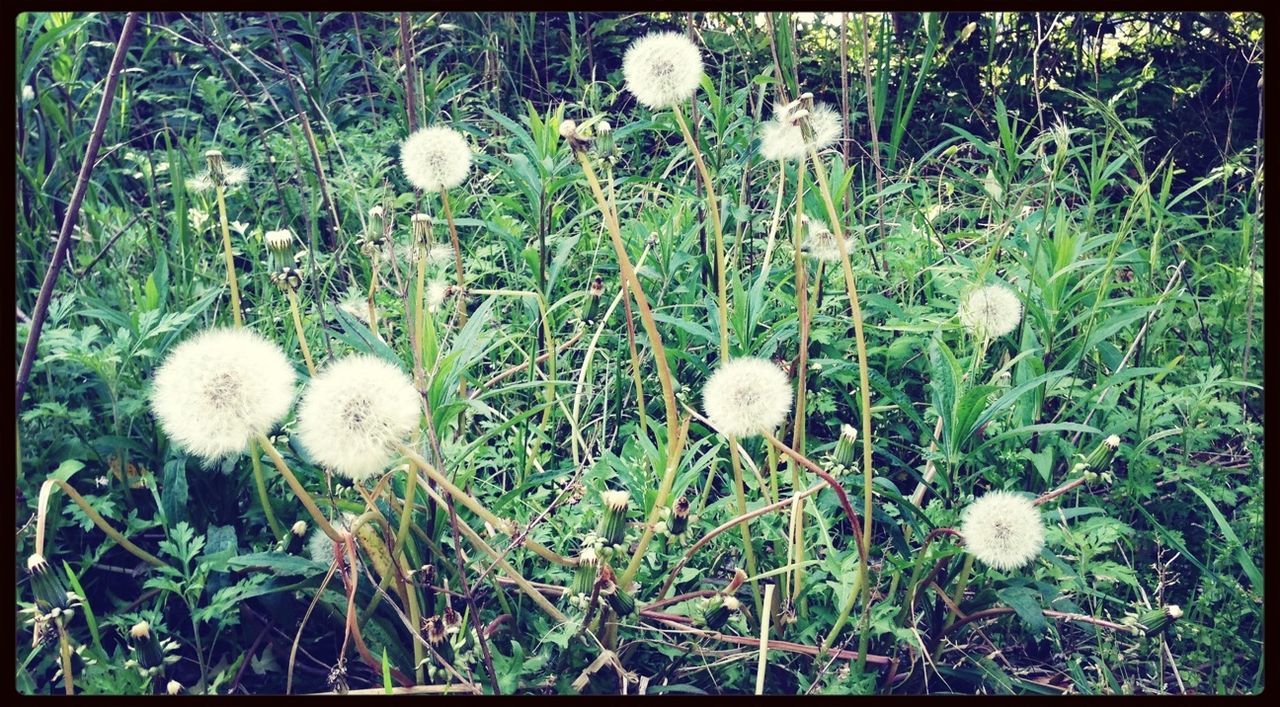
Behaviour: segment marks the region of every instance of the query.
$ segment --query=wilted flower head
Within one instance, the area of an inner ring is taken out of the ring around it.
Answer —
[[[1038,556],[1045,542],[1045,532],[1041,515],[1030,499],[1010,491],[991,491],[975,501],[962,512],[960,530],[967,550],[978,560],[996,569],[1011,570],[1024,566]]]
[[[718,431],[734,437],[748,437],[772,431],[784,422],[791,409],[792,393],[786,374],[772,362],[761,358],[746,357],[733,360],[723,365],[713,374],[704,387],[704,411]]]
[[[322,529],[317,527],[312,532],[307,541],[306,548],[307,556],[319,564],[328,565],[333,563],[335,559],[335,543]],[[349,532],[357,519],[355,514],[348,512],[343,512],[339,517],[332,520],[331,524],[336,530]]]
[[[1022,315],[1022,305],[1016,294],[1001,284],[993,284],[974,289],[964,298],[959,309],[959,315],[962,323],[976,336],[994,338],[1009,334],[1017,328]]]
[[[210,460],[245,452],[252,438],[267,431],[288,412],[293,399],[296,373],[282,349],[249,329],[208,329],[177,346],[156,373],[151,398],[152,412],[167,435],[184,450]]]
[[[801,247],[804,254],[817,260],[828,262],[837,262],[841,260],[839,237],[821,220],[805,217],[806,236],[802,243]]]
[[[650,34],[633,42],[624,55],[623,64],[623,73],[627,90],[634,95],[639,102],[654,110],[669,108],[693,96],[699,86],[702,75],[702,61],[700,51],[694,43],[684,35],[676,32],[662,32]]]
[[[420,399],[411,381],[398,367],[371,355],[354,355],[331,364],[311,381],[299,407],[298,438],[315,460],[358,482],[383,469],[392,459],[396,443],[405,441],[418,426],[420,418]]]
[[[765,159],[784,161],[804,159],[810,147],[820,151],[833,144],[843,133],[841,119],[836,111],[825,103],[816,103],[811,110],[798,109],[799,101],[788,104],[775,103],[773,117],[761,126],[761,154]],[[800,122],[807,119],[813,134],[810,140],[806,141]]]
[[[443,126],[432,126],[419,129],[408,137],[401,145],[401,164],[406,177],[412,185],[425,191],[442,191],[459,186],[466,178],[471,165],[471,151],[462,134],[451,128]]]
[[[370,323],[370,314],[368,302],[364,295],[357,291],[353,290],[348,293],[337,305],[340,310],[368,326]]]
[[[284,251],[290,248],[294,240],[294,234],[288,229],[280,229],[266,232],[264,238],[269,249],[276,251]]]

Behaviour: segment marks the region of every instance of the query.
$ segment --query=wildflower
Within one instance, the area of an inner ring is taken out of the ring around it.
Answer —
[[[416,213],[411,218],[411,230],[414,242],[418,244],[425,245],[429,243],[431,239],[432,220],[427,214],[421,213]]]
[[[156,373],[151,398],[151,411],[167,435],[182,448],[209,461],[245,452],[252,438],[267,431],[288,412],[294,397],[295,369],[278,345],[247,329],[213,329],[201,333],[177,346]]]
[[[677,499],[672,508],[670,519],[669,530],[672,535],[682,535],[687,529],[691,510],[689,501],[686,496],[682,495]]]
[[[705,600],[703,606],[703,617],[705,625],[712,630],[717,630],[726,624],[732,613],[740,610],[741,604],[737,598],[731,595],[715,594]]]
[[[764,358],[745,357],[733,360],[723,365],[713,374],[704,387],[704,409],[708,418],[720,432],[733,437],[748,437],[769,432],[781,425],[791,410],[792,392],[785,373],[777,366]]]
[[[696,45],[684,35],[674,32],[651,33],[633,42],[624,55],[623,72],[626,88],[642,104],[654,110],[669,108],[693,96],[699,86],[702,75],[702,62],[701,55]]]
[[[425,191],[442,191],[459,186],[466,178],[471,166],[471,151],[462,134],[451,128],[443,126],[432,126],[417,130],[401,144],[401,164],[406,177],[412,185]]]
[[[1038,556],[1045,542],[1044,526],[1040,513],[1029,499],[1010,491],[991,491],[962,511],[960,531],[967,549],[975,558],[996,569],[1011,570],[1024,566]]]
[[[317,461],[358,482],[381,470],[391,461],[396,444],[406,440],[420,422],[420,399],[411,381],[398,367],[371,355],[354,355],[331,364],[311,381],[299,407],[298,438]]]
[[[987,338],[996,338],[1010,333],[1016,329],[1021,318],[1022,306],[1016,294],[1002,284],[992,284],[975,289],[964,298],[959,308],[959,314],[962,324],[976,336]]]
[[[829,229],[823,221],[804,217],[803,221],[806,228],[807,234],[802,243],[801,248],[805,255],[820,261],[829,262],[839,262],[841,258],[839,237]]]
[[[182,684],[175,680],[171,680],[167,682],[166,691],[168,695],[177,695],[185,688]]]

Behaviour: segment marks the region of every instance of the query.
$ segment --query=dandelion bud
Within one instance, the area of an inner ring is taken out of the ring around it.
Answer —
[[[1086,459],[1086,465],[1089,471],[1100,473],[1108,470],[1120,444],[1120,438],[1116,435],[1111,435],[1098,444]]]
[[[602,276],[597,275],[593,280],[588,288],[587,299],[583,312],[582,318],[584,322],[593,322],[598,312],[604,289]]]
[[[138,656],[138,663],[145,668],[155,668],[161,666],[164,661],[164,653],[160,642],[151,630],[148,622],[141,621],[131,627],[129,632],[132,645]]]
[[[426,639],[433,649],[445,659],[451,661],[453,657],[452,645],[447,640],[448,633],[443,618],[434,615],[423,619],[423,631]]]
[[[573,575],[573,583],[569,585],[569,597],[591,594],[591,587],[596,583],[596,570],[600,562],[593,547],[588,544],[578,555],[578,568]]]
[[[690,511],[690,503],[686,497],[682,495],[676,501],[673,506],[669,526],[669,530],[672,535],[680,535],[684,533],[688,526]]]
[[[842,424],[841,435],[837,443],[835,451],[835,458],[837,463],[843,466],[848,467],[854,465],[855,455],[854,444],[857,438],[857,429],[847,424]]]
[[[429,244],[431,239],[432,222],[429,216],[423,213],[416,213],[411,218],[411,223],[412,235],[415,242],[425,246]]]
[[[61,574],[50,567],[44,557],[39,553],[34,553],[28,559],[27,566],[36,600],[38,606],[46,611],[52,609],[67,609],[70,603],[66,584]]]
[[[1148,636],[1155,635],[1165,630],[1184,614],[1178,605],[1168,605],[1160,608],[1148,610],[1139,614],[1137,619],[1140,629]]]
[[[272,272],[269,276],[272,282],[278,286],[283,291],[300,291],[302,286],[301,273],[295,268],[289,266],[285,266],[276,271]]]
[[[205,155],[209,177],[215,184],[220,186],[225,184],[226,178],[225,164],[223,154],[220,150],[213,149],[205,151]]]
[[[618,545],[622,543],[625,535],[627,509],[629,501],[629,493],[622,491],[606,491],[601,494],[601,499],[605,507],[597,532],[603,538],[606,545]]]
[[[177,695],[183,690],[184,686],[176,680],[170,680],[167,684],[166,689],[167,695]]]
[[[617,585],[616,578],[612,569],[606,565],[600,568],[600,577],[596,584],[597,591],[605,600],[613,611],[619,616],[624,617],[634,612],[636,605],[635,599]]]
[[[726,624],[732,613],[740,610],[741,606],[740,601],[731,595],[717,594],[707,598],[704,604],[704,624],[712,630],[718,630]]]
[[[606,120],[601,120],[596,126],[597,139],[596,140],[596,146],[600,154],[611,160],[615,158],[617,153],[615,141],[611,124]]]

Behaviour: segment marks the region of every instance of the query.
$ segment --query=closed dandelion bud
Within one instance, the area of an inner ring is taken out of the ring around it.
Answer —
[[[264,234],[264,239],[270,251],[276,254],[283,255],[289,255],[294,241],[294,234],[288,229],[280,229],[278,230],[269,231]]]
[[[165,660],[161,644],[152,631],[148,622],[140,621],[130,629],[130,641],[137,653],[139,665],[145,668],[155,668],[161,666]]]
[[[704,607],[704,621],[707,627],[713,630],[717,630],[724,626],[734,612],[740,610],[741,604],[735,597],[728,595],[716,595],[709,597]]]
[[[291,553],[297,553],[301,551],[304,545],[308,529],[308,525],[305,521],[299,520],[293,524],[289,532],[282,541],[282,549],[286,552]]]
[[[599,594],[603,597],[610,607],[617,615],[625,617],[634,612],[636,604],[634,597],[624,591],[617,585],[616,578],[611,568],[606,565],[600,568],[600,577],[596,585]]]
[[[368,210],[369,228],[370,236],[374,238],[379,238],[382,236],[384,227],[384,216],[385,212],[383,206],[376,205]]]
[[[835,451],[835,458],[837,463],[843,466],[849,467],[853,465],[855,460],[855,450],[854,445],[857,438],[857,430],[849,424],[842,425],[841,435],[837,443]]]
[[[1184,614],[1178,605],[1168,605],[1163,607],[1142,612],[1138,617],[1138,622],[1145,634],[1149,636],[1157,634],[1165,630]]]
[[[452,646],[447,640],[448,632],[441,616],[430,616],[423,620],[423,632],[427,641],[435,651],[441,655],[446,661],[451,661],[453,656]]]
[[[602,277],[597,275],[593,280],[588,289],[586,301],[583,312],[582,319],[586,322],[593,322],[599,311],[601,301],[604,289]]]
[[[577,567],[570,588],[569,594],[571,598],[576,595],[589,595],[597,577],[598,560],[594,547],[586,546],[579,554]]]
[[[686,496],[682,496],[676,500],[673,506],[669,524],[669,530],[672,535],[682,535],[688,527],[690,512],[690,504]]]
[[[60,573],[51,568],[43,556],[36,552],[28,558],[28,571],[31,576],[31,582],[37,603],[43,610],[56,609],[67,609],[70,603],[67,587]]]
[[[425,246],[429,244],[431,239],[432,221],[428,215],[421,213],[416,213],[411,218],[411,225],[412,235],[415,242]]]
[[[166,689],[167,695],[177,695],[183,690],[184,686],[176,680],[170,680],[167,684]]]
[[[302,520],[298,520],[291,526],[291,533],[300,538],[306,534],[308,527],[306,522]]]
[[[226,175],[225,164],[223,154],[220,150],[213,149],[205,151],[205,155],[209,177],[215,184],[220,186],[226,184]]]
[[[626,528],[626,518],[629,499],[629,493],[622,491],[606,491],[600,495],[605,508],[597,533],[604,538],[605,545],[620,545],[624,540]]]
[[[606,157],[613,157],[616,151],[616,145],[611,124],[606,120],[600,120],[596,126],[596,146],[600,154]]]
[[[1089,471],[1100,473],[1108,470],[1120,444],[1120,438],[1116,435],[1111,435],[1098,444],[1086,459],[1086,465]]]

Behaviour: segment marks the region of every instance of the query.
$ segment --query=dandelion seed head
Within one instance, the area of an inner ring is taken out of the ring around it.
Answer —
[[[1039,555],[1045,541],[1045,532],[1041,515],[1030,499],[1010,491],[991,491],[975,501],[962,512],[960,529],[966,548],[978,561],[1000,570],[1013,570],[1028,564]]]
[[[249,174],[248,169],[241,165],[226,165],[224,168],[224,186],[231,187],[237,186],[246,182]]]
[[[427,285],[425,296],[428,311],[432,313],[438,312],[446,300],[449,293],[449,284],[441,280],[432,280]]]
[[[806,236],[802,244],[802,249],[806,255],[817,260],[827,262],[837,262],[841,260],[839,237],[821,220],[806,218]]]
[[[459,186],[466,178],[470,170],[472,157],[470,148],[461,133],[451,128],[443,126],[431,126],[418,129],[401,144],[401,164],[406,177],[412,185],[425,191],[435,192],[447,190]]]
[[[209,329],[178,345],[156,372],[150,401],[153,414],[166,434],[183,449],[209,461],[245,452],[252,438],[267,431],[287,414],[293,400],[296,372],[283,351],[275,344],[249,329]]]
[[[1022,305],[1016,294],[1005,285],[994,284],[976,288],[964,298],[958,311],[961,321],[975,336],[994,338],[1009,334],[1017,328],[1022,315]]]
[[[211,190],[214,186],[213,180],[207,169],[185,180],[185,186],[189,191],[200,192],[205,192]]]
[[[420,422],[420,399],[411,381],[398,367],[372,355],[353,355],[329,365],[312,380],[300,403],[298,417],[298,438],[316,461],[357,483],[383,469],[393,458],[396,444],[407,440]]]
[[[306,545],[306,553],[313,561],[327,566],[333,563],[335,559],[335,542],[318,526],[309,536]],[[331,523],[337,530],[349,532],[357,518],[355,514],[348,512],[343,512],[339,518],[335,518]]]
[[[623,72],[626,88],[640,103],[654,110],[668,108],[692,97],[700,84],[703,70],[701,54],[697,46],[684,35],[676,32],[661,32],[650,34],[633,42],[625,53],[623,61]]]
[[[770,432],[783,424],[791,409],[792,391],[786,375],[777,365],[765,359],[753,357],[745,357],[733,360],[723,365],[713,374],[704,387],[704,408],[706,415],[717,429],[727,435],[742,438]]]
[[[368,326],[370,323],[370,314],[368,305],[368,301],[359,291],[352,291],[337,304],[339,309]]]
[[[774,103],[772,118],[760,127],[761,142],[760,153],[765,159],[773,161],[795,161],[805,159],[809,148],[820,150],[827,148],[843,135],[841,119],[836,111],[825,103],[816,103],[811,110],[797,110],[798,102],[788,104]],[[807,142],[799,122],[801,117],[807,119],[814,136]]]

